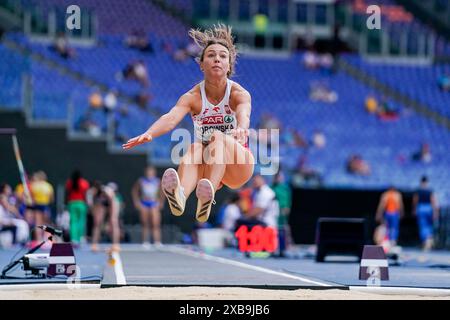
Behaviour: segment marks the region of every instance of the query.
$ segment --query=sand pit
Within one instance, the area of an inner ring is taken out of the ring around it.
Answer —
[[[450,300],[450,296],[439,296],[399,294],[378,294],[335,289],[323,290],[311,290],[307,289],[289,290],[271,290],[228,287],[221,288],[205,287],[175,287],[167,288],[126,286],[124,287],[99,289],[71,289],[49,290],[0,290],[0,300],[28,300],[32,299],[53,300],[395,300],[410,300],[441,299]]]

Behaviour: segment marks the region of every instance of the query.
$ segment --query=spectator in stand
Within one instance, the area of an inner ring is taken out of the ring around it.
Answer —
[[[99,89],[95,88],[91,93],[88,98],[89,103],[89,107],[93,109],[98,110],[102,108],[103,106],[103,99],[101,95],[101,93]]]
[[[376,95],[370,94],[366,97],[365,102],[365,107],[366,111],[372,114],[376,114],[378,111],[378,102],[375,96]]]
[[[304,138],[300,131],[294,128],[291,128],[292,132],[293,138],[294,147],[299,148],[307,148],[308,146],[307,140]]]
[[[313,134],[312,141],[312,145],[316,148],[321,149],[325,147],[326,145],[326,138],[324,133],[320,130],[315,130]]]
[[[140,84],[145,88],[149,87],[150,83],[149,78],[148,71],[144,61],[140,60],[138,60],[133,66],[133,70],[135,77]]]
[[[377,111],[380,118],[387,120],[397,119],[399,115],[399,111],[392,101],[385,97],[383,97],[381,102],[378,107]]]
[[[449,73],[441,75],[438,79],[438,87],[439,87],[441,91],[445,92],[449,92],[450,90],[450,73]]]
[[[351,174],[363,176],[368,176],[371,174],[371,170],[369,164],[359,155],[351,155],[347,162],[347,172]]]
[[[305,153],[298,158],[297,168],[292,177],[292,185],[297,186],[312,185],[317,186],[322,184],[322,177],[320,173],[307,165],[307,157]]]
[[[65,191],[67,208],[70,216],[70,238],[72,243],[77,246],[84,240],[86,235],[87,217],[88,208],[86,200],[86,193],[89,189],[90,186],[88,181],[83,178],[81,172],[78,170],[74,170],[71,175],[71,178],[66,182]]]
[[[115,110],[117,106],[117,102],[118,92],[116,89],[111,89],[113,90],[108,91],[103,100],[104,111],[107,113],[111,112]]]
[[[429,181],[427,176],[423,176],[421,179],[420,186],[413,197],[413,213],[417,218],[417,223],[418,223],[420,239],[422,243],[423,250],[427,251],[433,248],[434,244],[434,223],[439,221],[439,209],[437,201],[433,191],[429,186]]]
[[[337,92],[330,89],[327,83],[323,82],[312,82],[310,86],[310,91],[309,98],[313,101],[320,101],[328,103],[334,103],[338,100],[338,96]]]
[[[131,35],[127,36],[124,42],[127,47],[139,50],[142,52],[149,53],[151,54],[154,53],[154,49],[149,39],[145,34],[145,32],[141,30],[140,31],[134,30]]]
[[[333,57],[330,53],[324,53],[319,56],[319,63],[320,69],[322,73],[328,75],[332,73],[333,69],[334,62]]]
[[[310,50],[306,51],[303,57],[303,63],[305,67],[306,68],[310,70],[316,70],[319,66],[319,59],[314,51]]]
[[[201,54],[201,49],[195,42],[191,40],[186,47],[186,51],[188,55],[192,58],[197,59]]]
[[[187,59],[193,58],[195,59],[200,56],[201,52],[201,48],[192,41],[188,41],[190,42],[186,45],[182,45],[174,52],[173,57],[174,60],[179,62],[183,62],[189,60]]]
[[[74,49],[69,47],[68,41],[66,37],[64,32],[59,32],[56,37],[52,48],[62,57],[65,59],[69,59],[75,57],[76,53]]]
[[[147,68],[143,60],[133,61],[128,63],[122,71],[115,75],[118,81],[122,81],[122,79],[130,80],[134,80],[140,83],[142,87],[146,88],[150,86],[150,82]]]
[[[422,143],[420,148],[421,149],[414,153],[413,152],[412,159],[414,161],[419,161],[425,163],[430,163],[432,159],[432,157],[430,147],[428,143]]]
[[[102,132],[102,130],[99,125],[95,120],[93,117],[92,110],[87,110],[80,118],[77,123],[76,126],[77,130],[79,130],[90,134],[91,136],[96,137],[100,136]]]

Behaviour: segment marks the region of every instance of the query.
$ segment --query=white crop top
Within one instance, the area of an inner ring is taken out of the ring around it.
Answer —
[[[236,113],[231,108],[229,102],[230,94],[233,81],[228,79],[227,80],[227,85],[224,97],[221,102],[216,105],[211,104],[208,100],[206,94],[204,81],[200,82],[200,86],[202,101],[202,108],[199,114],[191,116],[193,121],[194,127],[195,140],[204,143],[208,143],[214,130],[218,130],[226,134],[231,130],[237,127]]]

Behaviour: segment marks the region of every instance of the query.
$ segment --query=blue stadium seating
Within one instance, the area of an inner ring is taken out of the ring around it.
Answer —
[[[364,110],[364,100],[368,94],[381,95],[342,72],[331,75],[305,69],[301,63],[304,54],[295,54],[288,58],[241,56],[238,62],[234,79],[246,88],[252,95],[252,128],[256,125],[264,113],[271,113],[280,119],[284,128],[293,127],[309,138],[315,130],[321,130],[327,138],[327,146],[323,149],[310,148],[307,153],[308,165],[321,173],[327,186],[381,188],[393,184],[404,189],[415,189],[422,174],[428,174],[433,185],[437,189],[440,201],[450,203],[450,173],[448,169],[450,162],[450,131],[415,112],[407,106],[398,105],[400,116],[397,121],[384,121]],[[35,43],[19,34],[8,34],[9,39],[17,42],[73,71],[78,72],[111,88],[116,88],[128,95],[133,95],[142,90],[138,84],[130,81],[118,81],[115,76],[129,61],[140,59],[147,65],[150,74],[151,86],[147,91],[153,95],[151,107],[162,112],[169,110],[181,95],[203,78],[194,59],[177,63],[162,47],[162,42],[170,42],[174,48],[187,41],[186,32],[183,39],[156,34],[151,37],[156,49],[154,54],[146,54],[127,48],[122,44],[126,33],[100,35],[97,47],[76,47],[77,58],[67,60],[59,57],[47,44]],[[88,97],[92,88],[33,61],[29,67],[32,75],[34,92],[33,103],[34,117],[65,121],[67,117],[67,107],[70,101],[74,106],[74,119],[71,125],[75,128],[78,122],[88,109]],[[369,64],[357,56],[347,55],[345,59],[377,77],[382,81],[420,101],[446,116],[450,115],[448,97],[437,90],[435,78],[441,67],[415,67]],[[26,70],[27,63],[23,58],[0,46],[0,61],[20,61],[14,67],[2,65],[0,83],[9,84],[7,93],[0,93],[0,106],[20,105],[20,78],[17,74]],[[120,101],[121,105],[126,103],[128,111],[127,117],[117,111],[114,115],[116,126],[115,136],[126,139],[141,133],[155,120],[154,116],[135,105]],[[331,89],[338,93],[340,99],[334,104],[310,101],[309,96],[310,84],[314,81],[326,81]],[[373,174],[365,178],[346,174],[345,167],[348,156],[358,153],[371,164]],[[299,159],[306,151],[302,149],[283,146],[280,153],[285,170],[294,170]],[[152,155],[155,159],[170,157],[170,134],[155,140]],[[411,161],[411,156],[424,141],[430,144],[433,160],[428,165]],[[100,125],[103,131],[107,130],[106,116],[103,111],[96,111],[92,115]],[[118,139],[117,144],[124,142]]]

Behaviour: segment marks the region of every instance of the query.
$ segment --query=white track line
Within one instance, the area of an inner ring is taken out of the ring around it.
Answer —
[[[372,287],[354,286],[350,286],[348,290],[361,292],[366,293],[378,294],[391,295],[408,295],[429,296],[445,296],[450,297],[450,289],[425,288],[401,287]]]
[[[119,252],[112,252],[112,257],[114,260],[115,261],[114,266],[114,270],[116,277],[116,284],[121,285],[126,285],[126,279],[123,271],[123,267]]]
[[[4,285],[0,285],[0,291],[24,290],[57,290],[78,289],[96,289],[101,287],[100,283],[96,284],[92,284],[70,283],[46,283],[42,284],[18,284]]]
[[[301,281],[309,283],[316,285],[327,287],[331,287],[331,285],[324,283],[312,280],[302,277],[280,272],[265,268],[244,263],[229,259],[213,256],[203,253],[194,252],[187,249],[174,247],[164,247],[160,249],[168,251],[173,253],[177,253],[204,259],[209,261],[213,261],[225,264],[231,265],[248,269],[262,272],[270,274],[284,277]]]

